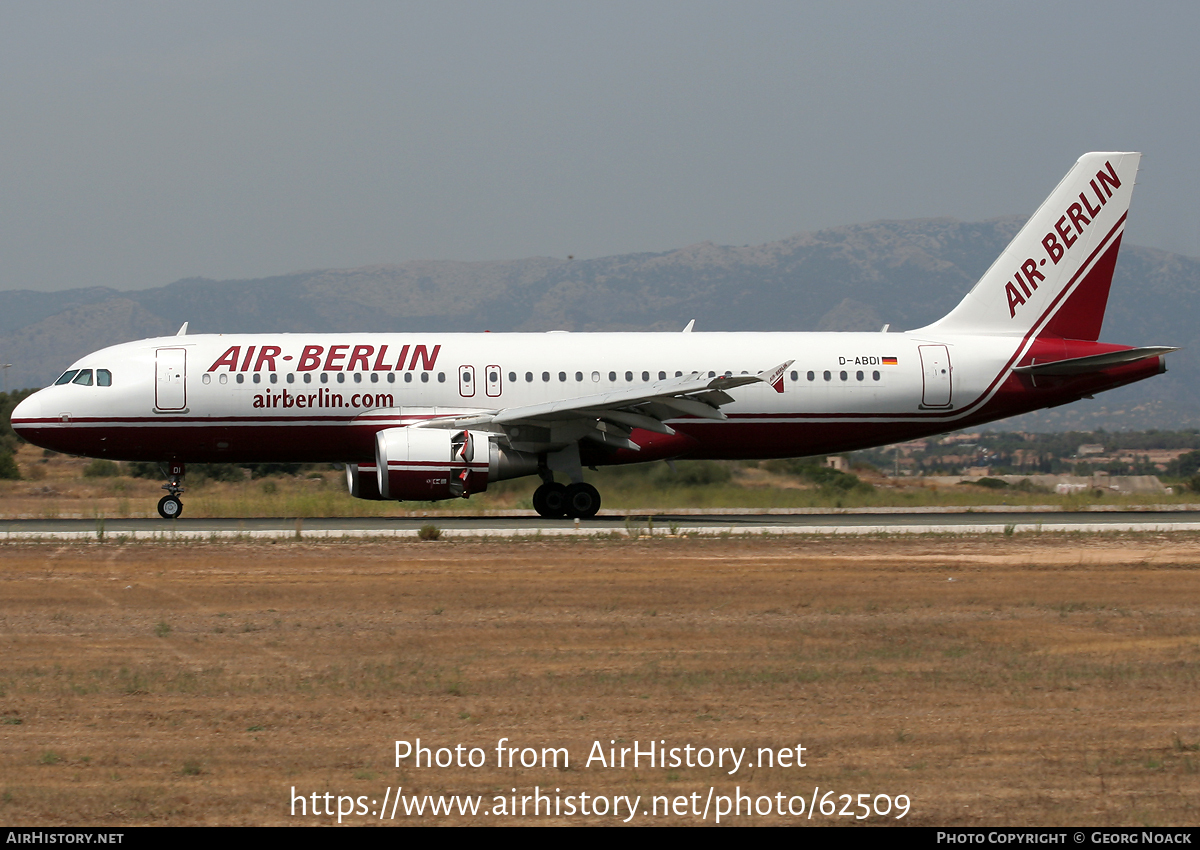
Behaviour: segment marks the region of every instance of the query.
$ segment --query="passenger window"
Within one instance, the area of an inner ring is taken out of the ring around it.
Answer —
[[[650,373],[647,371],[642,371],[642,380],[647,383],[650,379]]]
[[[828,382],[832,377],[831,372],[827,370],[823,372],[823,379]]]
[[[274,384],[278,382],[278,375],[275,373],[270,373],[269,379],[270,383]]]
[[[208,385],[211,381],[211,375],[208,373],[204,373],[201,379],[203,384]]]
[[[356,372],[353,377],[355,383],[362,383],[362,377],[361,373]]]
[[[628,383],[633,381],[633,375],[632,371],[626,371],[625,375],[625,379]]]
[[[514,372],[509,372],[508,379],[510,383],[515,383],[517,380],[517,374]]]
[[[609,371],[609,381],[616,382],[617,378],[617,373],[614,371]]]
[[[810,381],[810,382],[815,380],[815,372],[811,371],[808,371],[806,376],[808,381]]]
[[[253,383],[257,384],[261,382],[261,375],[258,373],[253,373]]]
[[[285,377],[286,382],[290,384],[295,382],[295,378],[294,373],[287,373]]]
[[[560,372],[559,371],[558,376],[560,382],[564,382],[567,380],[567,376],[565,372]]]
[[[91,386],[93,382],[93,375],[92,370],[88,369],[80,370],[72,382],[74,384],[78,384],[84,386]]]
[[[716,377],[716,373],[713,371],[708,371],[708,376],[710,379]]]
[[[599,382],[601,377],[599,371],[593,371],[591,374],[591,378],[593,382]]]
[[[659,380],[665,380],[667,376],[666,372],[664,371],[659,371],[658,376]]]
[[[412,382],[412,372],[404,372],[404,382],[408,383]]]
[[[320,375],[320,382],[324,384],[328,382],[328,373],[322,372]]]
[[[575,378],[577,382],[582,382],[583,380],[583,373],[577,371],[575,374]]]
[[[336,376],[336,381],[339,383],[345,383],[345,373],[338,372]]]
[[[306,372],[303,376],[304,383],[311,383],[312,379],[311,373]]]
[[[228,381],[228,375],[225,373],[220,373],[218,379],[220,384],[225,385]]]
[[[794,370],[790,372],[790,377],[793,382],[797,381],[799,376],[798,375],[798,371]]]
[[[387,379],[388,383],[395,383],[395,372],[388,372]]]
[[[543,372],[542,374],[542,378],[543,382],[549,382],[550,378],[550,373],[548,372]]]
[[[445,381],[445,373],[443,372],[439,372],[437,378],[438,382],[440,383],[444,383]]]
[[[429,381],[429,372],[422,372],[420,378],[421,382],[426,383]]]
[[[873,371],[872,376],[872,377],[874,381],[879,381],[881,376],[879,371]]]
[[[841,371],[840,374],[840,378],[843,382],[848,380],[848,373],[845,371]]]
[[[63,385],[71,382],[72,378],[77,374],[78,370],[69,370],[62,375],[55,383],[55,385]]]
[[[378,373],[372,372],[370,376],[372,383],[379,383],[379,377]]]
[[[684,374],[680,371],[676,371],[675,373],[675,377],[682,377],[682,374]]]
[[[244,383],[244,376],[241,372],[236,375],[236,382],[239,384]]]
[[[112,380],[111,371],[104,369],[99,369],[96,371],[97,385],[100,386],[111,386]]]
[[[532,382],[534,378],[533,379],[533,374],[532,372],[528,372],[525,374],[525,378],[526,382]]]

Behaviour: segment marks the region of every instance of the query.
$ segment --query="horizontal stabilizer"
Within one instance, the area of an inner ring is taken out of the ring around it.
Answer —
[[[1017,373],[1038,376],[1071,376],[1101,371],[1111,367],[1125,365],[1176,351],[1177,347],[1151,346],[1055,361],[1015,367],[1013,371]]]

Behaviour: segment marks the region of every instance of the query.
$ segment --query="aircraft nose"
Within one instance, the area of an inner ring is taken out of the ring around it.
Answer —
[[[23,427],[31,426],[35,420],[40,417],[42,404],[37,392],[20,402],[12,411],[11,420],[13,430],[24,437]]]

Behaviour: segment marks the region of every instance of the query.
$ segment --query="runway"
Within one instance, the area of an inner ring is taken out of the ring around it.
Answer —
[[[1039,533],[1200,532],[1200,511],[1192,510],[1058,512],[1054,511],[941,512],[745,513],[705,512],[605,515],[589,520],[550,520],[531,515],[503,516],[413,516],[390,518],[182,518],[172,521],[157,519],[25,519],[0,521],[0,541],[98,541],[131,540],[150,541],[257,539],[416,538],[422,526],[436,525],[442,538],[512,538],[612,536],[841,535],[944,534],[970,535]]]

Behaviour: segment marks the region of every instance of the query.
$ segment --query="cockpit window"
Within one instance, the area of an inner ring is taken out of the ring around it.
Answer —
[[[55,383],[55,385],[62,385],[71,382],[72,378],[77,374],[78,370],[67,370]]]
[[[80,370],[72,382],[72,383],[87,386],[91,386],[93,382],[93,372],[89,368],[84,370]]]
[[[98,386],[111,386],[112,382],[111,371],[104,369],[98,369],[96,372],[96,381]]]

